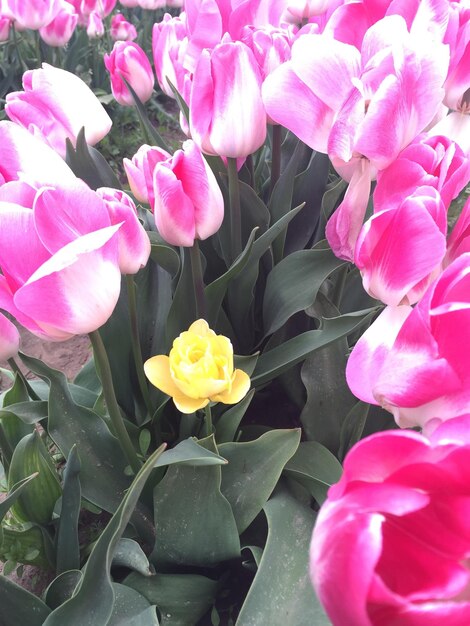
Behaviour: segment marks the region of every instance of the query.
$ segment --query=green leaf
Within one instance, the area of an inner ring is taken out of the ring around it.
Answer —
[[[227,464],[226,460],[216,453],[199,444],[194,438],[190,438],[181,442],[173,448],[164,452],[155,464],[155,467],[160,467],[178,464],[179,465],[201,466],[218,465]]]
[[[156,615],[155,607],[150,604],[145,597],[132,588],[117,583],[113,583],[113,587],[115,595],[115,601],[113,611],[107,626],[159,626],[159,622]]]
[[[1,611],[0,620],[1,626],[42,626],[45,620],[50,613],[50,609],[36,596],[16,584],[4,576],[0,576],[0,603]]]
[[[274,489],[286,463],[296,451],[300,441],[300,429],[288,430],[277,429],[269,431],[254,441],[220,444],[219,449],[229,463],[222,469],[222,493],[230,502],[240,535],[248,527],[262,509]]]
[[[250,404],[256,390],[252,389],[241,401],[224,412],[217,422],[215,430],[217,443],[220,444],[233,441],[240,424]]]
[[[218,582],[209,578],[194,574],[159,574],[149,577],[144,577],[136,573],[132,573],[125,579],[124,583],[144,595],[151,604],[156,604],[161,612],[161,626],[194,626],[207,611],[214,602],[218,586]]]
[[[173,277],[174,277],[178,274],[180,267],[180,259],[176,250],[162,239],[158,233],[151,231],[147,231],[151,244],[151,257],[154,262],[159,265]]]
[[[346,263],[345,261],[336,257],[330,249],[314,249],[295,252],[286,257],[272,269],[267,278],[263,307],[263,313],[265,332],[265,336],[271,334],[280,328],[292,315],[309,307],[315,300],[318,290],[327,277],[334,271]]]
[[[166,337],[168,345],[171,345],[175,338],[182,332],[188,329],[192,322],[197,319],[194,293],[193,280],[189,250],[182,248],[182,270],[173,296],[173,300],[168,315],[166,327]]]
[[[257,626],[264,624],[271,626],[279,626],[309,624],[317,626],[326,626],[330,624],[315,596],[308,574],[308,562],[309,548],[315,516],[312,510],[292,497],[287,491],[281,490],[264,507],[268,522],[268,537],[258,570],[237,620],[237,626]]]
[[[77,570],[69,570],[57,576],[50,584],[46,590],[44,597],[47,605],[53,610],[55,609],[72,597],[83,575],[81,571]]]
[[[279,346],[260,355],[252,379],[252,384],[257,386],[268,382],[304,359],[309,354],[355,331],[368,321],[376,313],[376,308],[351,313],[334,318],[325,319],[321,329],[308,331],[299,335]]]
[[[210,567],[226,560],[239,557],[240,553],[240,546],[236,523],[230,505],[221,492],[221,466],[187,466],[179,464],[170,467],[164,477],[154,490],[154,512],[156,540],[151,560],[158,568],[177,565]],[[212,437],[199,442],[217,454],[217,450]]]
[[[327,492],[330,486],[339,480],[342,474],[342,466],[336,457],[325,447],[317,442],[310,441],[300,443],[298,450],[285,466],[284,470],[287,475],[298,480],[307,489],[320,505],[323,503],[326,498]]]
[[[71,449],[67,460],[63,476],[63,489],[61,509],[58,523],[56,543],[56,573],[59,574],[69,570],[78,570],[80,566],[80,554],[78,532],[78,522],[81,505],[81,497],[80,474],[81,466],[76,444]]]
[[[0,409],[0,419],[9,419],[13,415],[19,418],[25,425],[32,425],[43,419],[47,418],[48,414],[48,403],[45,401],[27,401],[25,402],[21,402],[9,405],[7,410],[5,409]],[[25,434],[32,431],[30,428]]]
[[[121,538],[118,543],[115,550],[112,562],[112,567],[123,567],[138,572],[144,576],[150,576],[151,574],[149,562],[140,545],[135,541],[129,538]]]
[[[146,136],[145,141],[151,145],[155,145],[168,152],[171,152],[165,141],[152,124],[149,119],[147,113],[143,104],[140,100],[135,91],[127,80],[123,78],[125,84],[131,94],[143,129]]]
[[[8,495],[0,502],[0,547],[2,546],[3,538],[2,522],[5,516],[11,507],[16,501],[29,482],[38,476],[37,471],[31,475],[21,480],[10,488]]]
[[[340,436],[340,441],[339,458],[343,459],[349,449],[361,439],[370,409],[370,404],[360,401],[355,404],[346,417],[342,425]]]
[[[84,570],[84,573],[76,592],[70,599],[53,611],[45,621],[44,626],[104,626],[108,626],[115,604],[115,593],[110,575],[110,570],[113,553],[121,536],[130,520],[133,511],[136,506],[142,490],[154,467],[156,461],[164,449],[163,445],[151,455],[134,479],[118,509],[94,545]]]
[[[116,176],[100,153],[93,148],[87,145],[85,137],[85,131],[83,127],[77,135],[76,148],[73,147],[70,139],[66,138],[66,161],[76,176],[85,181],[91,188],[95,190],[100,187],[110,187],[118,189],[122,188]]]

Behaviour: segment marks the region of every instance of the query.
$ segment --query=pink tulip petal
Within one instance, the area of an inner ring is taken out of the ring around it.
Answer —
[[[178,180],[172,170],[164,164],[158,164],[155,169],[154,176],[155,208],[154,212],[156,225],[162,237],[169,243],[174,245],[193,246],[196,230],[194,210],[194,206],[190,198],[185,194],[182,182]]]
[[[5,361],[13,357],[18,353],[20,341],[20,335],[15,325],[7,318],[4,315],[0,314],[0,361]]]

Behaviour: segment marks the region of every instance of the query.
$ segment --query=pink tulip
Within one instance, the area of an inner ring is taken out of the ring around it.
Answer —
[[[166,13],[161,22],[155,24],[153,28],[152,39],[152,46],[155,70],[158,82],[164,93],[170,97],[174,98],[173,92],[167,81],[168,79],[175,87],[181,95],[184,88],[184,78],[187,73],[183,65],[184,60],[188,44],[188,33],[186,21],[184,14],[174,17]]]
[[[67,137],[75,145],[77,136],[82,127],[85,127],[85,137],[88,144],[93,145],[102,139],[110,130],[112,122],[101,104],[88,86],[75,74],[56,68],[44,63],[42,69],[30,70],[23,75],[24,92],[13,92],[7,95],[5,109],[11,120],[23,126],[46,142],[60,154],[65,157]]]
[[[245,157],[256,151],[264,142],[266,135],[266,115],[261,97],[261,77],[256,62],[250,49],[240,41],[218,44],[212,51],[204,50],[201,55],[193,77],[190,100],[190,125],[192,138],[203,152],[232,158]]]
[[[450,6],[450,18],[444,41],[450,45],[451,54],[449,70],[445,85],[445,94],[444,103],[452,109],[467,114],[470,110],[470,64],[469,60],[470,56],[470,10],[467,3],[452,2]]]
[[[137,152],[132,158],[132,160],[126,159],[122,159],[131,190],[135,197],[138,201],[148,203],[153,206],[154,202],[153,183],[153,176],[155,167],[158,162],[171,158],[170,154],[161,148],[150,146],[145,144],[139,148]]]
[[[433,279],[439,274],[441,263],[446,252],[447,215],[440,194],[432,187],[421,186],[408,195],[404,195],[401,203],[376,213],[365,223],[357,240],[354,261],[361,272],[365,290],[374,297],[389,305],[413,304],[420,299]]]
[[[147,264],[151,249],[149,237],[139,221],[135,204],[127,194],[121,191],[115,189],[102,187],[97,189],[96,193],[103,201],[108,212],[112,226],[113,225],[123,224],[118,232],[119,248],[119,256],[118,261],[120,270],[122,274],[134,274]]]
[[[148,10],[156,10],[160,8],[162,8],[166,6],[166,0],[138,0],[138,5],[142,8]]]
[[[242,30],[241,39],[252,51],[260,69],[263,80],[278,67],[290,59],[291,55],[291,49],[295,35],[294,28],[282,29],[268,26],[260,28],[256,28],[252,26],[247,26]]]
[[[113,226],[104,203],[85,183],[77,179],[75,183],[55,188],[42,188],[36,193],[32,208],[6,201],[0,201],[0,307],[8,312],[33,333],[51,340],[64,340],[75,334],[91,332],[104,324],[111,314],[118,299],[120,288],[120,273],[118,263],[118,232],[120,225]]]
[[[117,0],[82,0],[80,5],[81,9],[81,13],[85,16],[88,16],[94,12],[98,14],[102,19],[108,16],[112,12],[116,5]]]
[[[135,26],[127,21],[122,14],[115,14],[111,19],[110,33],[111,37],[114,41],[131,41],[137,38],[137,32]]]
[[[0,142],[2,153],[0,161],[0,182],[23,180],[38,188],[45,185],[67,184],[76,180],[75,175],[65,162],[52,148],[20,126],[10,121],[0,121]]]
[[[105,29],[102,17],[100,16],[98,12],[94,11],[89,14],[88,19],[87,34],[90,39],[95,39],[100,38],[104,35]]]
[[[189,72],[193,73],[202,51],[205,48],[211,49],[221,42],[222,37],[224,33],[229,32],[229,21],[232,11],[231,0],[188,0],[185,4],[185,11],[189,36],[189,41],[185,61],[185,67]]]
[[[468,590],[470,586],[470,528],[468,521],[470,510],[470,415],[462,415],[442,424],[428,439],[412,431],[393,431],[378,433],[359,442],[346,456],[343,475],[338,483],[330,488],[327,499],[318,515],[312,539],[310,554],[310,572],[317,594],[334,626],[439,626],[444,623],[459,626],[470,623],[470,600]]]
[[[16,327],[10,320],[0,313],[0,361],[5,361],[17,355],[19,349],[20,337],[19,333]]]
[[[183,143],[183,149],[176,152],[173,157],[156,165],[154,173],[154,189],[155,201],[154,208],[155,222],[160,235],[170,244],[180,246],[193,246],[195,238],[204,240],[220,228],[224,213],[224,204],[221,192],[214,175],[194,142],[189,140]]]
[[[12,24],[12,20],[8,17],[0,15],[0,42],[3,42],[8,41],[9,37],[10,29]]]
[[[51,22],[59,11],[62,4],[62,0],[7,0],[7,8],[13,16],[21,29],[28,29],[37,30]]]
[[[76,27],[78,20],[78,14],[74,12],[72,5],[64,3],[54,19],[48,24],[39,29],[39,33],[41,37],[49,46],[58,47],[63,47],[68,43]]]
[[[125,7],[132,8],[137,7],[138,5],[138,0],[119,0],[120,4]]]
[[[470,316],[470,254],[466,253],[454,260],[430,287],[414,309],[408,306],[387,307],[356,344],[349,359],[346,373],[348,384],[353,393],[362,400],[383,406],[393,414],[396,421],[402,427],[424,425],[429,419],[438,418],[444,420],[470,411],[470,372],[467,347],[469,342]]]
[[[138,45],[133,42],[127,42],[119,41],[114,44],[113,50],[110,55],[104,54],[104,63],[110,75],[111,85],[113,95],[118,102],[124,106],[134,106],[134,100],[123,80],[124,79],[129,83],[136,93],[141,102],[145,102],[151,98],[153,92],[154,78],[150,63],[145,53]]]

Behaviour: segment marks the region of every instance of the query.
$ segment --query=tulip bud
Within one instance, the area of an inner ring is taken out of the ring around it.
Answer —
[[[134,100],[123,80],[124,79],[129,83],[136,93],[141,102],[145,102],[150,99],[153,91],[154,77],[150,63],[145,53],[138,45],[133,42],[118,41],[114,45],[113,49],[110,55],[104,55],[104,63],[110,75],[112,92],[116,100],[123,106],[134,106]]]
[[[69,3],[64,3],[54,19],[48,24],[39,29],[40,36],[49,46],[58,47],[62,47],[66,45],[70,39],[74,31],[78,21],[78,14],[75,13],[73,8]]]
[[[131,159],[123,159],[124,168],[126,172],[131,190],[138,201],[148,203],[153,206],[154,201],[153,186],[153,173],[157,163],[171,158],[171,154],[160,148],[151,146],[144,144]]]
[[[90,39],[101,38],[104,34],[104,25],[101,17],[97,12],[93,11],[89,16],[87,30],[87,34]]]
[[[137,215],[137,211],[134,203],[128,195],[122,191],[104,187],[97,189],[96,193],[104,202],[109,214],[112,226],[122,223],[122,225],[118,232],[118,262],[121,273],[126,274],[135,274],[146,264],[150,255],[151,249],[149,237],[139,221]]]
[[[167,81],[169,80],[176,87],[180,94],[183,92],[183,85],[184,77],[187,73],[183,65],[184,60],[188,44],[188,33],[186,21],[184,14],[176,17],[171,17],[167,12],[161,22],[155,24],[153,28],[152,39],[152,46],[155,70],[159,84],[164,93],[170,97],[174,98],[173,92]]]
[[[15,325],[7,318],[4,315],[0,314],[0,361],[5,361],[13,357],[18,353],[20,341],[19,333]]]
[[[60,10],[62,4],[61,0],[7,0],[7,10],[11,13],[21,29],[28,29],[37,30],[51,22]]]
[[[112,17],[111,21],[110,32],[111,38],[115,41],[131,41],[137,38],[137,32],[135,26],[127,21],[122,14],[117,14]]]
[[[3,42],[8,41],[9,37],[10,27],[11,29],[12,22],[10,18],[5,16],[0,16],[0,42]]]
[[[162,237],[170,244],[180,246],[193,246],[195,238],[203,240],[216,232],[220,228],[224,213],[223,197],[214,175],[194,142],[188,139],[183,145],[183,150],[178,150],[173,157],[156,165],[154,175],[154,192],[155,196],[154,211],[156,226]]]

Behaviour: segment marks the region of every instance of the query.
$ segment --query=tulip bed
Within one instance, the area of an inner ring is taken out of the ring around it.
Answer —
[[[156,0],[0,0],[0,92],[4,104],[0,126],[0,361],[8,361],[10,386],[0,397],[0,562],[0,624],[38,626],[401,626],[466,625],[470,624],[470,28],[470,6],[466,0],[187,0],[164,10]],[[21,350],[19,325],[50,343],[88,334],[94,355],[73,380]],[[180,117],[171,121],[185,137],[173,150],[159,121],[173,118],[164,105],[171,100]],[[17,582],[26,568],[34,567],[49,582],[33,593]],[[35,375],[25,378],[20,363]]]

